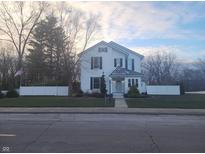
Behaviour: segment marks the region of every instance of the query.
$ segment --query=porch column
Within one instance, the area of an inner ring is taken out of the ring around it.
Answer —
[[[112,78],[109,78],[109,93],[112,94]]]

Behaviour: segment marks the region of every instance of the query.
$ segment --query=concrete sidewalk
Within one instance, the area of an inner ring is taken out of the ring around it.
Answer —
[[[70,114],[68,113],[95,114],[142,114],[161,115],[205,115],[205,109],[174,109],[150,108],[116,108],[110,107],[102,108],[104,107],[98,108],[79,108],[81,107],[76,108],[56,107],[40,107],[28,108],[24,107],[24,108],[15,107],[9,108],[11,107],[1,107],[0,109],[0,113],[29,113],[33,114],[44,113],[65,113]]]
[[[115,108],[127,108],[128,107],[126,102],[124,98],[116,98],[115,101]]]

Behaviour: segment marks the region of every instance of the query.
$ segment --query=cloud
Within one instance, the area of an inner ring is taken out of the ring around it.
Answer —
[[[200,39],[205,39],[205,37],[200,34],[193,33],[191,29],[181,29],[178,24],[186,24],[198,19],[204,17],[204,13],[200,11],[197,12],[196,10],[199,6],[204,5],[204,3],[174,2],[140,2],[102,2],[74,2],[70,3],[72,6],[82,10],[89,13],[100,14],[101,16],[100,25],[102,26],[102,30],[99,34],[103,40],[113,40],[134,39],[138,38],[141,39],[146,39],[157,38],[164,39],[162,38],[171,39],[185,39],[189,38]]]

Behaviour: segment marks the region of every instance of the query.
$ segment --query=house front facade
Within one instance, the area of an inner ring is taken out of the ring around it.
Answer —
[[[136,86],[141,94],[142,93],[145,85],[142,81],[141,62],[144,56],[137,53],[112,41],[108,43],[104,41],[102,41],[82,52],[79,56],[80,56],[80,65],[81,73],[80,78],[82,91],[86,93],[100,92],[101,80],[102,75],[104,74],[105,78],[107,92],[108,94],[121,93],[127,93],[130,86]]]

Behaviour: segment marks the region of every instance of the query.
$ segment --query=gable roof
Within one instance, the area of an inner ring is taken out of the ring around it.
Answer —
[[[78,54],[78,56],[80,56],[90,50],[94,48],[99,45],[107,45],[107,42],[103,41],[100,41],[100,42],[90,47]]]
[[[135,71],[129,70],[125,68],[120,67],[119,65],[109,76],[112,77],[132,77],[141,76],[144,74]]]
[[[102,41],[90,47],[79,54],[77,55],[80,56],[90,50],[94,48],[99,45],[105,45],[111,48],[116,50],[117,51],[125,54],[126,55],[130,54],[128,53],[130,52],[136,55],[142,59],[144,58],[144,56],[138,53],[127,48],[116,43],[112,41],[108,43],[104,41]]]
[[[112,41],[108,43],[110,45],[117,50],[121,50],[128,53],[130,52],[138,56],[142,59],[144,58],[144,56],[134,51],[127,48]]]

